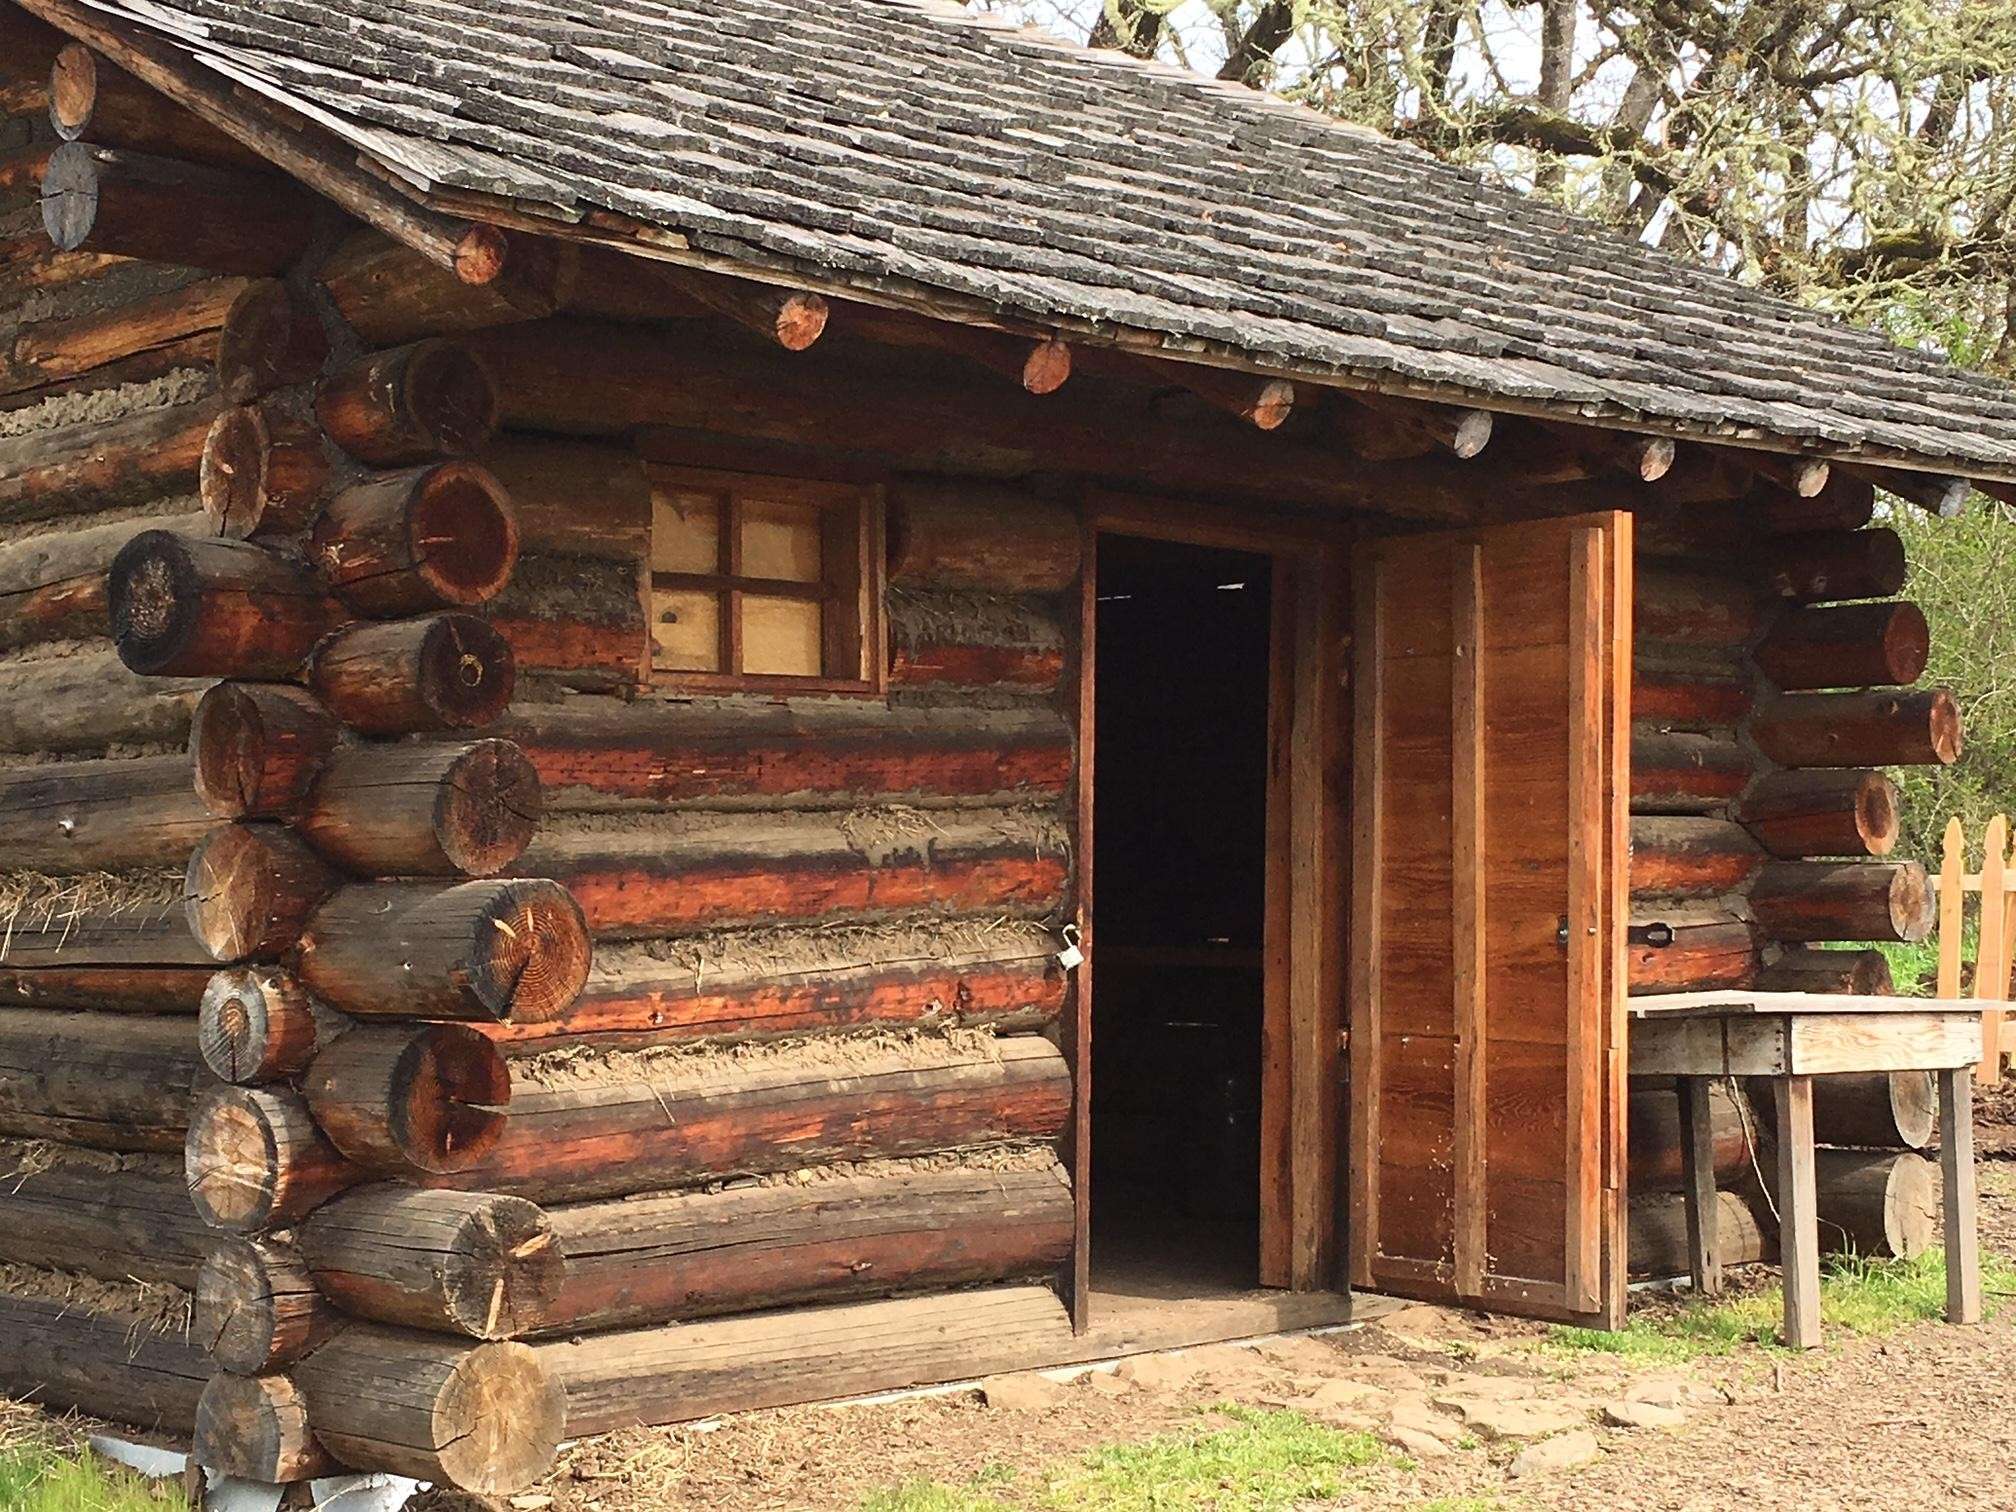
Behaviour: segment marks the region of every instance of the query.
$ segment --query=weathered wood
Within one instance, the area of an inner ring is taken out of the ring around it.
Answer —
[[[1847,1252],[1874,1257],[1916,1258],[1932,1246],[1938,1217],[1938,1175],[1934,1161],[1912,1152],[1873,1152],[1822,1148],[1814,1152],[1821,1248],[1825,1252]]]
[[[1632,1198],[1686,1189],[1686,1129],[1677,1078],[1632,1077],[1629,1084],[1627,1103],[1628,1186]],[[1707,1098],[1709,1171],[1725,1186],[1734,1186],[1750,1171],[1760,1135],[1746,1119],[1746,1110],[1727,1086],[1715,1083]]]
[[[547,1332],[600,1330],[821,1301],[1034,1277],[1056,1270],[1071,1250],[1072,1202],[1068,1178],[1057,1168],[993,1170],[977,1169],[899,1171],[795,1187],[737,1187],[717,1192],[666,1194],[556,1208],[548,1216],[566,1256],[565,1279],[542,1325]]]
[[[321,506],[330,477],[330,462],[319,426],[285,405],[236,405],[219,414],[205,437],[200,466],[199,491],[211,529],[217,534],[242,539],[262,533],[285,534],[305,529]]]
[[[1741,794],[1750,782],[1756,764],[1753,756],[1732,738],[1696,734],[1656,731],[1634,726],[1631,744],[1631,808],[1634,813],[1703,813],[1722,808]]]
[[[310,556],[344,601],[360,614],[384,618],[485,603],[503,589],[518,558],[519,537],[514,512],[499,483],[486,471],[470,462],[447,462],[371,477],[334,495],[314,525]]]
[[[844,301],[835,308],[836,328],[844,335],[893,346],[942,352],[979,365],[1005,377],[1033,395],[1057,393],[1071,377],[1075,362],[1072,348],[1060,337],[1027,332],[1011,333],[913,315],[907,312]],[[594,308],[581,307],[581,313],[623,318],[628,312],[598,302]],[[640,311],[631,318],[651,318]]]
[[[1890,598],[1903,590],[1908,570],[1901,538],[1888,526],[1848,531],[1819,531],[1774,539],[1765,549],[1764,570],[1766,580],[1776,594],[1795,603],[1820,603],[1845,600]]]
[[[219,1373],[206,1386],[197,1407],[193,1451],[194,1462],[206,1469],[260,1485],[283,1485],[332,1474],[343,1468],[312,1433],[305,1396],[291,1379],[282,1375],[251,1376]]]
[[[299,812],[342,737],[341,725],[309,694],[297,688],[257,683],[221,683],[209,689],[198,704],[191,723],[189,764],[193,767],[195,791],[213,815],[226,819],[287,817]]]
[[[165,756],[52,763],[0,769],[0,867],[59,874],[180,865],[214,823],[193,789],[186,757]]]
[[[1877,940],[1915,942],[1928,937],[1934,920],[1934,898],[1924,867],[1914,862],[1780,862],[1773,862],[1763,870],[1751,894],[1751,906],[1761,930],[1769,937],[1794,941]]]
[[[356,1469],[383,1470],[483,1496],[521,1490],[548,1469],[564,1431],[583,1432],[567,1422],[567,1402],[549,1365],[527,1345],[501,1342],[470,1344],[406,1330],[354,1323],[338,1333],[289,1372],[305,1397],[315,1436],[344,1463]]]
[[[244,1375],[257,1374],[299,1359],[329,1335],[337,1321],[293,1247],[275,1241],[223,1235],[215,1241],[196,1282],[190,1334],[221,1369]]]
[[[1737,675],[1735,668],[1726,664],[1703,665],[1641,658],[1634,664],[1630,706],[1634,720],[1645,728],[1701,731],[1735,726],[1749,713],[1755,699],[1751,682]]]
[[[357,1028],[318,1052],[303,1078],[302,1089],[316,1120],[331,1144],[362,1168],[385,1175],[412,1176],[462,1171],[481,1160],[501,1139],[511,1092],[511,1076],[500,1052],[489,1040],[459,1024]]]
[[[215,962],[190,933],[180,902],[115,900],[101,903],[60,893],[33,899],[0,932],[0,959],[9,968],[170,967],[202,965],[214,970]]]
[[[324,1205],[302,1226],[300,1250],[323,1293],[349,1313],[372,1320],[480,1339],[507,1339],[535,1331],[549,1320],[573,1256],[564,1253],[545,1212],[517,1197],[386,1185],[363,1188]]]
[[[1630,824],[1631,856],[1630,882],[1633,893],[1681,896],[1717,896],[1742,892],[1763,866],[1766,857],[1740,825],[1713,818],[1633,816]]]
[[[1735,817],[1764,848],[1778,858],[1885,856],[1893,850],[1899,831],[1900,797],[1895,783],[1879,772],[1848,769],[1770,771],[1743,795]]]
[[[81,1013],[56,1014],[41,1010],[0,1008],[0,1133],[115,1150],[172,1150],[180,1147],[203,1066],[188,1025],[179,1019]]]
[[[633,447],[505,433],[485,448],[480,459],[512,502],[524,551],[632,562],[648,557],[651,522],[651,486],[642,460]]]
[[[489,442],[499,420],[498,395],[488,372],[466,347],[455,341],[432,338],[364,356],[323,380],[316,394],[316,412],[330,438],[353,457],[373,465],[391,467],[476,454]]]
[[[1632,1200],[1628,1209],[1629,1267],[1633,1275],[1663,1279],[1689,1274],[1689,1241],[1685,1195],[1676,1192]],[[1776,1256],[1776,1232],[1752,1200],[1738,1193],[1724,1190],[1717,1193],[1716,1220],[1717,1249],[1722,1267],[1739,1266],[1769,1261]]]
[[[549,812],[590,811],[637,807],[780,808],[872,801],[935,803],[948,799],[1044,799],[1063,793],[1073,774],[1071,731],[1059,712],[1051,709],[905,708],[855,700],[837,704],[738,701],[717,706],[575,699],[556,704],[523,704],[495,729],[520,744],[540,776]]]
[[[646,659],[652,643],[644,597],[639,591],[639,564],[596,559],[541,556],[522,559],[510,584],[486,610],[486,619],[511,647],[514,664],[522,675],[541,675],[567,687],[629,694],[646,675]]]
[[[198,1400],[212,1370],[209,1362],[185,1334],[162,1332],[147,1323],[122,1314],[93,1312],[66,1301],[0,1293],[0,1395],[155,1430],[186,1434],[194,1424]]]
[[[1953,1324],[1979,1324],[1982,1310],[1971,1076],[1965,1069],[1955,1069],[1939,1073],[1941,1121],[1947,1132],[1940,1155],[1946,1285],[1946,1319]]]
[[[1748,733],[1765,755],[1780,765],[1791,767],[1858,767],[1900,765],[1951,765],[1962,750],[1961,720],[1956,701],[1947,689],[1918,691],[1884,690],[1856,693],[1794,693],[1775,698],[1760,706],[1751,722]]]
[[[21,326],[0,351],[0,394],[25,396],[89,378],[93,387],[148,380],[180,368],[202,367],[216,361],[226,324],[237,301],[256,280],[223,277],[194,282],[114,307]]]
[[[1824,1077],[1815,1081],[1814,1122],[1816,1139],[1825,1145],[1871,1149],[1925,1149],[1932,1141],[1937,1115],[1937,1096],[1934,1074],[1920,1070]],[[1776,1087],[1767,1079],[1757,1084],[1768,1102]]]
[[[216,973],[205,992],[198,1011],[197,1038],[206,1065],[220,1080],[241,1085],[255,1085],[291,1077],[305,1069],[317,1051],[347,1026],[340,1017],[320,1007],[285,969],[267,966],[229,968]]]
[[[889,581],[909,586],[1011,594],[1060,593],[1077,578],[1081,530],[1074,510],[1019,491],[981,482],[911,477],[895,481],[889,489]]]
[[[814,344],[824,331],[830,314],[825,298],[813,292],[779,287],[666,265],[658,275],[698,303],[790,353],[802,351]]]
[[[1757,666],[1781,690],[1909,685],[1922,676],[1929,656],[1930,630],[1922,610],[1909,602],[1883,602],[1796,608],[1778,617],[1753,654]]]
[[[552,315],[569,299],[579,273],[581,256],[579,248],[554,238],[519,238],[498,277],[477,286],[463,281],[450,269],[382,232],[363,228],[340,243],[315,274],[341,316],[368,346],[379,347]]]
[[[275,279],[251,280],[231,305],[218,336],[215,364],[220,395],[228,405],[247,404],[278,389],[305,383],[319,374],[329,352],[327,338],[315,311]]]
[[[152,676],[285,678],[298,672],[320,639],[347,617],[314,576],[295,561],[254,543],[179,535],[151,529],[133,537],[114,559],[108,577],[111,630],[122,660],[132,671]]]
[[[1718,1295],[1723,1284],[1710,1091],[1716,1084],[1707,1077],[1679,1077],[1677,1091],[1682,1137],[1689,1275],[1699,1294]]]
[[[299,969],[304,984],[329,1004],[355,1015],[538,1022],[564,1015],[586,980],[592,947],[580,907],[560,884],[543,880],[470,881],[447,888],[418,884],[355,885],[341,890],[313,916],[302,944]]]
[[[451,612],[396,623],[357,625],[331,636],[318,647],[308,673],[308,685],[325,706],[346,724],[367,735],[394,735],[478,728],[496,721],[509,703],[515,683],[515,667],[509,644],[486,621],[465,613]]]
[[[1000,1041],[997,1058],[982,1048],[917,1067],[897,1057],[880,1064],[870,1057],[849,1065],[787,1065],[748,1069],[727,1061],[718,1080],[655,1084],[647,1071],[598,1082],[518,1089],[503,1138],[483,1161],[435,1184],[480,1191],[507,1191],[538,1201],[577,1200],[688,1185],[732,1175],[780,1171],[830,1162],[922,1153],[1005,1140],[1055,1138],[1070,1111],[1070,1073],[1057,1049],[1036,1036],[1016,1036]]]
[[[540,1346],[537,1353],[565,1386],[569,1434],[584,1435],[647,1422],[691,1420],[726,1413],[1031,1368],[1065,1351],[1071,1336],[1068,1314],[1048,1286],[1007,1286],[945,1295],[847,1304],[612,1333]]]
[[[0,651],[46,641],[84,638],[106,634],[109,622],[105,586],[106,570],[124,544],[143,529],[157,527],[188,533],[202,529],[202,515],[117,522],[68,531],[52,532],[0,547]]]
[[[1747,922],[1733,918],[1691,920],[1684,917],[1668,925],[1671,937],[1661,944],[1651,939],[1633,941],[1627,945],[1628,988],[1631,993],[1663,993],[1745,985],[1754,979],[1758,968],[1758,942],[1753,927]]]
[[[333,755],[300,811],[296,827],[324,856],[359,876],[492,876],[513,865],[531,840],[542,814],[540,782],[532,764],[513,741],[492,739],[452,745],[352,746]]]
[[[267,170],[264,159],[81,44],[73,42],[65,45],[49,67],[48,118],[59,138],[208,163]]]
[[[1973,488],[1972,482],[1965,477],[1928,473],[1893,467],[1864,467],[1846,464],[1844,470],[1860,477],[1877,488],[1917,505],[1940,519],[1956,518],[1960,513]]]
[[[1819,1278],[1816,1176],[1811,1113],[1812,1077],[1802,1076],[1783,1077],[1774,1092],[1776,1141],[1775,1204],[1781,1216],[1780,1241],[1783,1270],[1783,1344],[1796,1350],[1818,1347],[1821,1326]]]
[[[1329,410],[1344,445],[1357,457],[1374,462],[1422,456],[1442,448],[1467,461],[1480,453],[1493,437],[1494,418],[1488,411],[1450,407],[1392,398],[1370,392],[1332,393]]]
[[[56,58],[70,40],[67,35],[16,6],[0,12],[0,116],[25,116],[47,108],[51,73]]]
[[[150,1167],[126,1170],[127,1160],[66,1151],[47,1163],[33,1153],[38,1146],[16,1146],[0,1156],[0,1262],[80,1272],[107,1280],[157,1282],[191,1288],[215,1237],[191,1207],[179,1174],[158,1173]]]
[[[284,271],[303,252],[312,229],[312,201],[286,178],[191,163],[71,140],[54,151],[42,176],[41,205],[45,228],[56,247],[65,252],[85,250],[230,274],[271,275]]]
[[[1640,639],[1715,649],[1734,648],[1749,642],[1765,624],[1765,611],[1775,606],[1746,581],[1726,573],[1690,573],[1662,567],[1640,570],[1633,590],[1634,631]]]
[[[214,400],[200,399],[178,405],[148,409],[105,420],[92,419],[0,440],[0,520],[13,521],[47,517],[74,506],[109,508],[139,503],[189,487],[198,477],[203,443],[216,408]]]
[[[365,1173],[345,1160],[319,1131],[306,1103],[297,1094],[283,1090],[224,1087],[200,1102],[190,1116],[185,1158],[188,1195],[199,1213],[210,1226],[238,1234],[292,1225],[334,1195],[364,1178]]]
[[[1888,959],[1878,950],[1833,950],[1793,946],[1759,972],[1755,983],[1760,990],[1867,995],[1886,995],[1894,990]]]
[[[1876,502],[1874,486],[1841,467],[1831,467],[1825,485],[1814,495],[1804,496],[1766,481],[1759,482],[1739,505],[1768,536],[1786,536],[1824,530],[1855,530],[1868,525],[1874,515]]]
[[[337,886],[337,876],[287,827],[271,823],[237,822],[216,827],[197,848],[187,865],[185,888],[186,915],[191,932],[218,963],[273,958],[295,945],[310,914]]]
[[[0,967],[0,1005],[46,1009],[70,1009],[117,1013],[161,1013],[194,1014],[211,975],[210,966],[27,965],[10,961]],[[179,929],[181,921],[175,918],[171,923]]]

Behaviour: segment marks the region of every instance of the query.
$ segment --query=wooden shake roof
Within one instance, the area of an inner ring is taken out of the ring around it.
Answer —
[[[198,65],[218,82],[305,114],[403,194],[459,215],[631,246],[661,256],[972,322],[1041,329],[1281,374],[1532,413],[1997,479],[2016,479],[2016,390],[1661,254],[1397,142],[1234,85],[1067,44],[934,0],[184,0],[29,0],[27,8],[74,32],[78,16]]]

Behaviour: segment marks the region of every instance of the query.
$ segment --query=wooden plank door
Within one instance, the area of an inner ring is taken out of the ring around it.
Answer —
[[[1622,1197],[1631,517],[1608,513],[1366,543],[1356,560],[1350,1069],[1352,1282],[1364,1288],[1589,1322],[1621,1319],[1625,1262]]]

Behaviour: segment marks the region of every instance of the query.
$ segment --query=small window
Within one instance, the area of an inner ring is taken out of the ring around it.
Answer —
[[[684,685],[875,690],[883,677],[878,631],[880,522],[874,490],[854,485],[661,467],[652,468],[653,512],[648,611],[654,669],[666,680]]]

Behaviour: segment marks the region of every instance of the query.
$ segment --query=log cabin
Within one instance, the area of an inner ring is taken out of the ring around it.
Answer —
[[[1675,1090],[1625,1076],[1625,995],[1731,985],[1880,992],[1882,955],[1821,945],[1921,938],[1931,919],[1924,870],[1898,858],[1894,766],[1959,756],[1955,700],[1933,687],[1892,512],[2016,494],[2016,394],[1589,226],[1397,143],[1254,92],[1054,41],[933,0],[258,5],[250,0],[0,0],[0,898],[0,1390],[188,1437],[209,1469],[284,1484],[349,1466],[493,1493],[536,1479],[563,1437],[1090,1356],[1347,1316],[1352,1288],[1614,1326],[1633,1270],[1675,1270]],[[1907,1150],[1930,1133],[1922,1086],[1880,1077],[1821,1106],[1822,1138]],[[1840,1222],[1881,1234],[1907,1156],[1840,1160]],[[1717,1168],[1755,1164],[1746,1109],[1715,1108]],[[1768,1216],[1725,1194],[1741,1259],[1767,1251]]]

